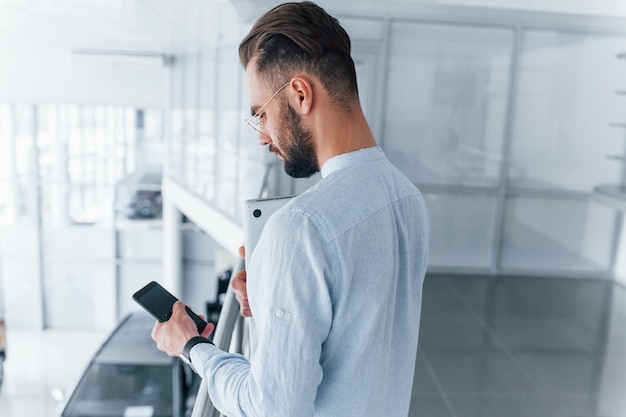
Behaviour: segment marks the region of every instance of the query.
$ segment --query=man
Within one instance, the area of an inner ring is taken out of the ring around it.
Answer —
[[[260,18],[240,45],[240,58],[246,72],[252,106],[248,124],[259,132],[259,142],[284,161],[285,172],[294,177],[307,177],[321,170],[321,182],[291,201],[269,219],[245,273],[235,278],[233,284],[244,315],[251,315],[255,325],[250,358],[223,352],[198,335],[193,322],[185,315],[183,303],[177,303],[170,321],[156,324],[152,335],[160,349],[171,355],[186,354],[202,377],[208,381],[209,393],[214,405],[227,416],[300,416],[406,416],[409,408],[418,338],[422,287],[426,266],[428,233],[425,206],[416,187],[390,164],[371,133],[359,104],[354,64],[350,56],[350,39],[338,22],[312,2],[279,5]]]

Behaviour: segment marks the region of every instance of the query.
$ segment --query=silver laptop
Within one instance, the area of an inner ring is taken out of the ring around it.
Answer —
[[[245,258],[246,265],[248,265],[255,247],[260,237],[267,219],[276,211],[290,201],[294,197],[279,197],[279,198],[253,199],[244,201],[243,226],[244,236]]]

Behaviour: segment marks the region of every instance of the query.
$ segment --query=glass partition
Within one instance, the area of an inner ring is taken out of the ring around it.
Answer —
[[[89,106],[66,104],[14,104],[0,106],[0,246],[1,274],[7,298],[7,320],[17,327],[80,329],[108,329],[117,319],[117,268],[124,269],[126,254],[119,250],[118,230],[133,229],[140,235],[143,228],[160,228],[160,189],[164,147],[161,109],[139,109],[120,106]],[[32,305],[22,306],[19,300],[33,300]],[[152,265],[135,268],[149,272]],[[160,264],[162,258],[157,256],[156,264]]]
[[[417,184],[496,186],[499,181],[509,89],[514,30],[505,28],[431,24],[394,21],[391,25],[384,135],[382,141],[389,158]]]
[[[390,160],[421,188],[425,196],[431,219],[430,266],[448,268],[491,268],[494,262],[498,213],[497,194],[501,179],[514,35],[514,29],[497,27],[437,24],[399,21],[391,23],[387,84],[382,145]]]
[[[507,199],[503,232],[501,268],[535,271],[608,271],[610,267],[615,221],[615,212],[605,206],[596,203],[585,197],[518,195]]]
[[[515,112],[511,150],[511,160],[507,174],[509,184],[514,187],[591,192],[595,185],[602,183],[616,183],[620,181],[624,162],[614,157],[624,157],[626,146],[626,97],[616,93],[626,89],[626,63],[617,59],[618,53],[624,50],[625,39],[617,37],[549,31],[524,31],[522,39],[522,46],[519,57],[518,93],[515,97]]]
[[[514,99],[510,159],[507,171],[508,196],[505,207],[500,266],[504,268],[606,273],[611,272],[618,216],[612,208],[595,202],[592,194],[595,186],[603,183],[620,184],[624,170],[624,153],[626,149],[626,101],[621,93],[626,88],[626,65],[617,58],[625,43],[624,37],[556,31],[527,30],[522,33],[517,88]]]

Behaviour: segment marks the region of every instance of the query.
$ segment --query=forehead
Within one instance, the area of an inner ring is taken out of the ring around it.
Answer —
[[[267,99],[265,96],[266,94],[266,86],[258,75],[254,61],[250,61],[246,69],[246,77],[250,99],[251,106],[261,105],[263,101]]]

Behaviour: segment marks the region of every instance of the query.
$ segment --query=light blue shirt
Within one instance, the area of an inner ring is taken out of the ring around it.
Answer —
[[[417,347],[423,282],[427,261],[428,225],[424,202],[418,189],[388,161],[380,147],[373,147],[330,158],[322,168],[322,180],[275,213],[268,221],[247,268],[247,291],[255,327],[253,342],[254,349],[249,360],[243,356],[224,352],[209,344],[198,344],[191,351],[191,361],[208,382],[210,396],[215,406],[227,416],[289,417],[310,416],[365,417],[406,417],[409,409]]]

